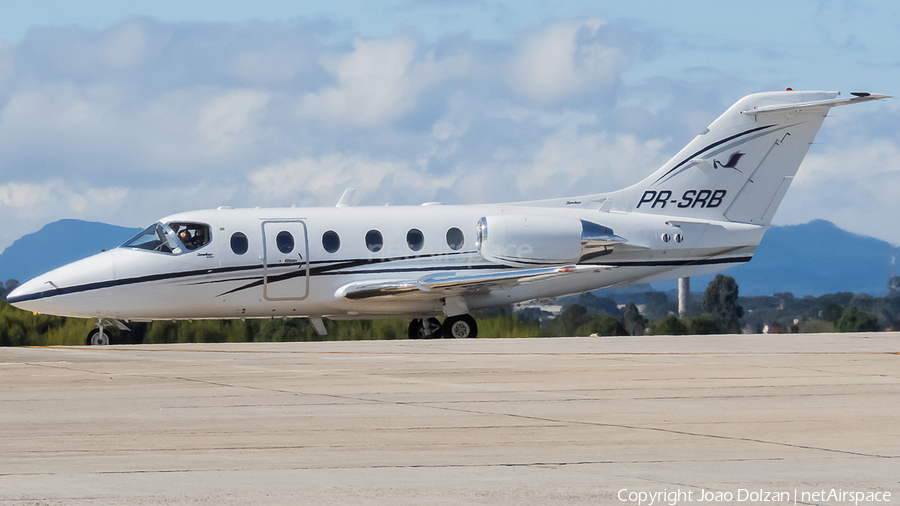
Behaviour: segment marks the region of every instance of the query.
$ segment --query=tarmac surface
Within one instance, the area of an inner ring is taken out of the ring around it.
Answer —
[[[0,348],[0,505],[113,504],[411,504],[419,505],[526,504],[795,504],[829,504],[900,504],[900,333],[857,334],[511,339],[156,345],[96,347]]]

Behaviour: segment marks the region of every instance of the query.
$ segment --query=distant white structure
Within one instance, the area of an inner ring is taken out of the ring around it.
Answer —
[[[528,301],[524,302],[513,304],[513,311],[517,313],[527,309],[537,309],[548,314],[552,318],[556,318],[562,313],[563,307],[562,305],[554,304],[543,304],[538,301]]]
[[[689,314],[690,300],[690,277],[683,277],[678,279],[678,312],[679,316],[683,316]]]

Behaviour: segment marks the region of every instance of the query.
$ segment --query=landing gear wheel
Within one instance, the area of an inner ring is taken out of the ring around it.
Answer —
[[[427,323],[430,328],[430,335],[426,335],[426,330],[422,319],[415,319],[411,321],[408,330],[408,335],[409,339],[432,339],[441,337],[441,325],[437,318],[427,318]]]
[[[98,328],[92,330],[88,335],[86,342],[87,345],[109,345],[109,337],[106,333],[101,331],[102,330]]]
[[[444,338],[476,338],[478,330],[475,319],[467,314],[446,318],[442,326],[442,330]]]
[[[419,334],[419,330],[422,326],[422,319],[413,319],[410,323],[408,327],[408,339],[418,339],[420,338]]]

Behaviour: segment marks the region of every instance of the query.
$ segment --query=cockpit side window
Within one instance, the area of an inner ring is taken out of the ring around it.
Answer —
[[[198,249],[208,244],[211,240],[211,230],[209,225],[198,223],[176,222],[168,223],[168,227],[173,230],[178,239],[184,246],[186,250],[190,251]]]

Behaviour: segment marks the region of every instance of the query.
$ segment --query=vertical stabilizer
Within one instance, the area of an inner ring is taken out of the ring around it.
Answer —
[[[759,224],[769,224],[830,108],[834,106],[879,99],[887,96],[861,93],[847,99],[839,98],[840,92],[816,92],[787,91],[752,94],[739,100],[675,156],[649,177],[637,184],[622,191],[626,210],[634,212]]]

